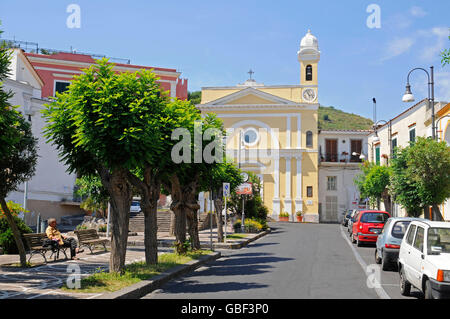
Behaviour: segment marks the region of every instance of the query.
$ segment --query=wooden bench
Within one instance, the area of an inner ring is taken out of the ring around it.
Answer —
[[[87,246],[92,254],[92,247],[93,247],[100,244],[104,247],[105,251],[107,251],[106,244],[109,241],[106,239],[100,239],[98,234],[96,230],[94,229],[89,229],[85,230],[76,230],[74,231],[77,236],[80,248],[82,246]]]
[[[46,253],[49,251],[51,251],[50,259],[54,255],[55,262],[59,257],[59,250],[63,251],[66,259],[68,259],[66,252],[67,247],[63,247],[58,245],[48,246],[43,246],[44,239],[48,239],[46,233],[32,233],[30,234],[23,234],[27,244],[28,251],[30,255],[28,262],[29,262],[34,254],[40,254],[44,259],[47,264]]]

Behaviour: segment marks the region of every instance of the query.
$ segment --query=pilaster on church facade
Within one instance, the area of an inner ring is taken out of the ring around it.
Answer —
[[[250,79],[235,86],[202,88],[202,100],[198,107],[203,114],[214,113],[222,120],[227,131],[226,143],[228,156],[233,157],[242,170],[252,172],[259,176],[264,190],[263,201],[268,208],[270,216],[277,221],[281,212],[288,213],[291,221],[296,221],[296,212],[300,211],[304,212],[305,219],[313,222],[318,221],[318,109],[318,95],[317,66],[320,56],[316,39],[309,31],[302,40],[297,55],[300,62],[300,85],[265,85],[252,78],[254,71],[249,72]]]

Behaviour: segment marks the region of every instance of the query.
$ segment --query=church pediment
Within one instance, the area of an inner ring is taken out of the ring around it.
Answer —
[[[272,105],[296,105],[296,103],[292,101],[264,92],[254,88],[247,88],[218,99],[210,102],[207,104],[208,106],[231,105],[259,105],[263,104]]]

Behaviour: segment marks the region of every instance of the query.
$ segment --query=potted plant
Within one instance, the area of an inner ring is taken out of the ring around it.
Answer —
[[[302,222],[303,220],[303,213],[302,211],[298,211],[296,212],[297,220],[298,222]]]
[[[289,214],[287,212],[283,212],[279,214],[279,221],[289,221]]]

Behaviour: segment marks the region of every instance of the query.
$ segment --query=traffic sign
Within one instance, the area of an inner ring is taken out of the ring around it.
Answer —
[[[226,197],[230,197],[230,183],[223,183],[223,196]]]
[[[239,185],[237,190],[236,193],[240,195],[251,195],[252,193],[252,183],[244,183],[240,185]]]

